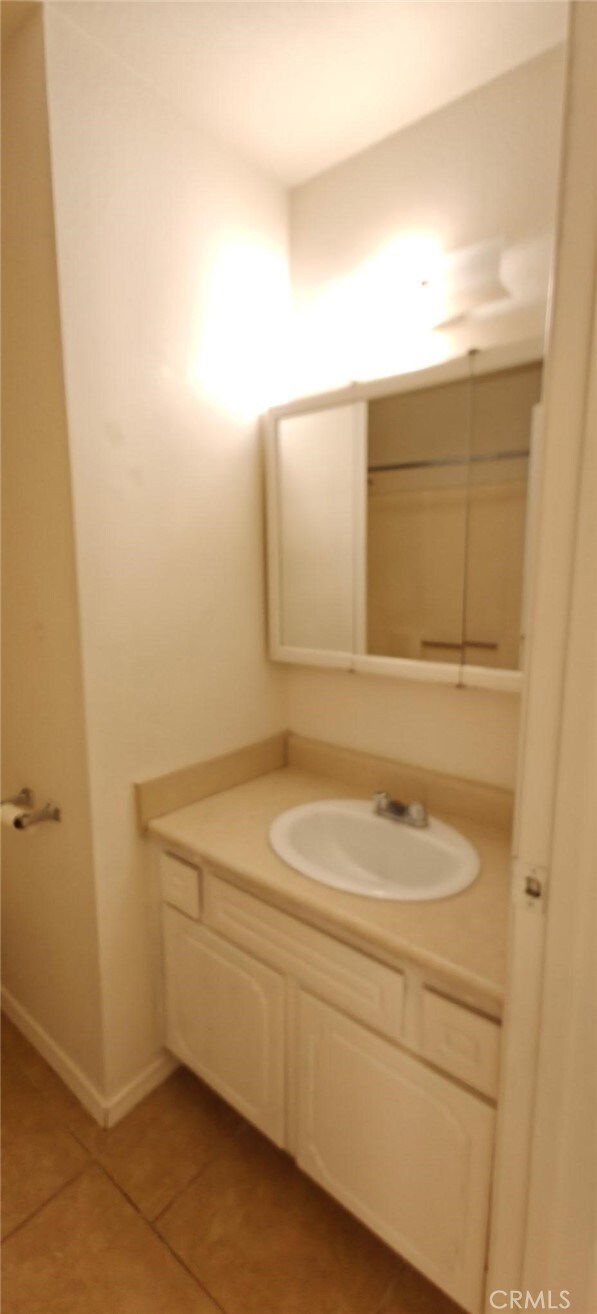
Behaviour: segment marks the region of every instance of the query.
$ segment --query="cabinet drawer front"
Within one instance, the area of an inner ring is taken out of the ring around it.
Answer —
[[[377,962],[218,878],[205,873],[204,920],[228,938],[242,945],[334,1004],[354,1017],[393,1038],[400,1038],[404,999],[404,978],[402,974]]]
[[[485,1102],[335,1011],[303,994],[299,1003],[298,1069],[299,1073],[298,1164],[383,1239],[468,1310],[477,1314],[481,1307],[487,1230],[494,1112]]]
[[[199,870],[166,852],[159,852],[159,868],[161,892],[163,901],[196,920],[200,919],[200,884],[201,876]]]
[[[163,909],[164,955],[166,995],[166,1043],[169,1049],[257,1127],[282,1147],[285,1142],[285,981],[281,975],[167,906]]]
[[[500,1025],[430,990],[425,989],[423,996],[423,1015],[422,1054],[431,1061],[486,1095],[495,1098],[497,1094],[499,1063]]]

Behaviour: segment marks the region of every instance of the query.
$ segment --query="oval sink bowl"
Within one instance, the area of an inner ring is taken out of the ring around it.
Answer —
[[[311,803],[292,808],[278,816],[270,826],[270,842],[277,855],[299,872],[323,884],[374,898],[410,901],[440,899],[461,891],[473,882],[480,870],[480,860],[474,847],[456,831],[440,821],[430,818],[428,827],[418,829],[375,814],[372,802],[360,800],[337,800]]]

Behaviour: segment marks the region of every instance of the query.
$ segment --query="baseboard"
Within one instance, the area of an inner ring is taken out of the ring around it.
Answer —
[[[173,1056],[164,1051],[161,1055],[121,1089],[119,1093],[104,1103],[104,1126],[111,1127],[117,1123],[143,1099],[162,1083],[180,1064]]]
[[[102,1127],[112,1127],[129,1112],[147,1095],[164,1081],[179,1064],[175,1058],[165,1051],[112,1097],[104,1096],[34,1018],[3,985],[1,992],[2,1010],[65,1083],[80,1102]]]
[[[105,1117],[106,1101],[100,1092],[46,1031],[3,985],[1,992],[2,1008],[6,1015],[60,1077],[81,1103],[100,1125],[107,1126]]]

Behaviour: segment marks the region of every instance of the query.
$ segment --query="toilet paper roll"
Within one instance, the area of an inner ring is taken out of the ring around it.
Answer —
[[[1,823],[3,828],[18,829],[17,823],[19,819],[27,814],[27,809],[17,807],[9,803],[4,803],[1,808]]]

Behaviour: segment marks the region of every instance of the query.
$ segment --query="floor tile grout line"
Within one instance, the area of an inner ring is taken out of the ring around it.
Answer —
[[[218,1158],[217,1151],[167,1203],[154,1218],[149,1218],[133,1198],[96,1154],[68,1125],[68,1129],[74,1140],[88,1156],[88,1161],[81,1170],[63,1184],[25,1219],[3,1238],[3,1242],[25,1227],[30,1221],[65,1190],[93,1166],[99,1169],[106,1177],[114,1188],[133,1209],[142,1222],[148,1226],[156,1238],[171,1255],[174,1260],[189,1276],[193,1282],[212,1303],[221,1314],[226,1314],[225,1308],[197,1276],[156,1225],[168,1210],[205,1172]],[[384,1305],[391,1294],[396,1282],[395,1276],[390,1282],[380,1302],[370,1314],[383,1314]],[[49,1116],[59,1130],[64,1130],[64,1120],[52,1112]],[[235,1138],[241,1139],[249,1129],[243,1126],[236,1129]]]
[[[216,1162],[219,1157],[217,1153],[205,1163],[201,1167],[181,1188],[175,1191],[173,1195],[168,1201],[151,1219],[151,1224],[155,1227],[168,1211],[185,1193],[192,1186],[202,1177],[209,1167]]]
[[[4,1061],[13,1062],[18,1072],[45,1102],[51,1106],[46,1109],[47,1120],[59,1131],[67,1134],[86,1156],[88,1161],[2,1238],[2,1244],[10,1240],[21,1231],[69,1187],[81,1179],[92,1166],[98,1169],[150,1230],[156,1239],[171,1256],[173,1260],[190,1278],[195,1286],[212,1304],[220,1314],[227,1314],[226,1309],[197,1275],[160,1230],[158,1225],[172,1206],[185,1195],[220,1157],[217,1148],[212,1154],[180,1189],[176,1191],[154,1217],[149,1217],[114,1176],[112,1171],[98,1156],[97,1150],[85,1141],[79,1131],[75,1129],[67,1111],[52,1106],[52,1098],[47,1099],[45,1084],[40,1073],[31,1073],[14,1053]],[[379,1302],[371,1310],[371,1314],[384,1314],[393,1295],[399,1287],[399,1274],[395,1273],[388,1283]],[[240,1125],[231,1125],[230,1130],[233,1140],[242,1139],[252,1130],[241,1118]],[[401,1256],[395,1255],[396,1259],[401,1263]],[[97,1127],[100,1132],[110,1130]],[[60,1083],[60,1078],[49,1069]]]
[[[42,1202],[37,1206],[18,1224],[2,1237],[2,1246],[7,1240],[11,1239],[39,1214],[40,1214],[45,1207],[53,1202],[70,1186],[81,1178],[90,1168],[92,1162],[88,1162],[80,1169],[67,1179],[53,1192]]]
[[[153,1226],[184,1193],[193,1184],[216,1162],[219,1156],[219,1152],[215,1151],[180,1189],[176,1190],[170,1199],[152,1216],[145,1214],[142,1208],[121,1184],[102,1158],[98,1157],[98,1152],[87,1145],[76,1132],[71,1131],[71,1135],[77,1144],[85,1151],[91,1161],[105,1171],[110,1180],[121,1192],[142,1217]],[[61,1129],[63,1124],[59,1121],[58,1125]],[[111,1129],[99,1129],[108,1131]]]
[[[211,1159],[201,1167],[183,1187],[174,1194],[152,1219],[148,1218],[134,1200],[121,1185],[108,1169],[95,1148],[91,1148],[78,1131],[73,1128],[67,1113],[60,1113],[53,1110],[47,1112],[48,1120],[53,1122],[58,1130],[69,1135],[75,1142],[87,1155],[91,1161],[103,1169],[112,1182],[122,1193],[133,1207],[150,1223],[158,1220],[167,1210],[184,1192],[188,1186],[192,1185],[213,1160]],[[38,1083],[17,1058],[14,1065],[43,1099],[44,1093],[42,1082]],[[111,1128],[103,1128],[98,1124],[99,1132],[109,1132]]]
[[[96,1158],[92,1156],[92,1160],[93,1166],[99,1169],[105,1176],[111,1184],[134,1210],[137,1215],[146,1223],[151,1227],[151,1222],[144,1214],[140,1207],[127,1191],[116,1179],[108,1168]]]
[[[14,1234],[56,1197],[62,1189],[80,1176],[92,1165],[98,1167],[144,1222],[148,1225],[159,1240],[190,1275],[196,1283],[224,1314],[226,1313],[209,1291],[196,1277],[194,1273],[176,1253],[156,1225],[168,1210],[205,1172],[219,1158],[217,1150],[193,1175],[185,1185],[172,1196],[153,1218],[148,1217],[134,1199],[97,1154],[96,1149],[89,1146],[72,1126],[67,1114],[48,1109],[48,1121],[52,1121],[57,1129],[70,1135],[74,1141],[88,1157],[88,1163],[72,1178],[68,1180],[4,1237],[3,1241]],[[44,1093],[43,1087],[19,1060],[18,1056],[13,1056],[14,1065],[43,1099]],[[242,1137],[247,1129],[242,1125],[234,1127],[233,1138]]]
[[[226,1310],[205,1285],[198,1279],[196,1275],[190,1267],[166,1239],[156,1229],[152,1228],[155,1235],[162,1243],[175,1260],[190,1276],[196,1285],[210,1300],[221,1314],[226,1314]]]
[[[211,1293],[197,1277],[193,1271],[155,1226],[153,1220],[149,1219],[135,1201],[119,1183],[109,1170],[101,1162],[94,1158],[91,1162],[100,1169],[119,1193],[135,1211],[138,1216],[152,1232],[155,1237],[168,1251],[180,1267],[187,1272],[194,1282],[223,1314],[227,1313]]]
[[[81,1149],[85,1152],[90,1159],[95,1162],[95,1153],[76,1130],[72,1127],[66,1115],[63,1117],[51,1112],[47,1116],[52,1119],[59,1130],[63,1132],[67,1132]]]
[[[93,1167],[98,1168],[106,1177],[117,1192],[132,1207],[139,1218],[149,1229],[157,1240],[168,1252],[179,1267],[188,1274],[194,1284],[212,1303],[221,1314],[227,1314],[225,1309],[184,1260],[173,1248],[169,1242],[143,1213],[139,1207],[101,1162],[89,1153],[89,1160],[80,1170],[67,1180],[20,1222],[2,1237],[2,1245],[27,1227],[44,1209],[55,1201],[65,1190],[76,1182]]]
[[[53,1108],[46,1116],[56,1124],[58,1129],[70,1135],[75,1142],[88,1156],[91,1162],[95,1163],[102,1168],[113,1183],[141,1215],[152,1224],[160,1219],[163,1215],[206,1170],[218,1157],[217,1150],[198,1170],[181,1189],[176,1192],[151,1220],[147,1216],[106,1167],[102,1159],[98,1158],[97,1149],[91,1147],[72,1126],[67,1113],[57,1113]],[[17,1056],[12,1056],[17,1068],[41,1097],[44,1097],[43,1083],[35,1078],[22,1063]],[[242,1137],[248,1129],[242,1125],[234,1130],[233,1138]],[[109,1132],[111,1128],[105,1128],[97,1124],[99,1132]],[[50,1068],[50,1072],[61,1082],[60,1077]]]
[[[166,1212],[183,1196],[185,1192],[199,1180],[212,1165],[216,1163],[218,1159],[225,1150],[216,1150],[201,1166],[198,1170],[180,1189],[176,1190],[170,1199],[151,1219],[152,1225],[157,1224],[163,1217]],[[233,1139],[241,1139],[247,1129],[242,1126],[236,1128],[233,1134]]]
[[[222,1314],[226,1314],[225,1310],[156,1227],[155,1223],[165,1213],[172,1203],[182,1195],[186,1189],[198,1179],[210,1164],[214,1162],[217,1155],[207,1161],[183,1188],[172,1197],[154,1219],[148,1218],[136,1202],[97,1156],[97,1152],[89,1146],[73,1128],[66,1113],[62,1114],[53,1109],[47,1112],[48,1120],[61,1132],[67,1131],[74,1141],[86,1154],[88,1160],[82,1168],[65,1182],[2,1238],[2,1244],[27,1226],[46,1206],[50,1204],[69,1186],[80,1178],[93,1166],[102,1171],[114,1188],[133,1209],[137,1215],[148,1227],[159,1242],[168,1252],[177,1264],[187,1273],[194,1283]],[[42,1083],[38,1083],[16,1056],[12,1056],[19,1072],[43,1099],[44,1094]]]

